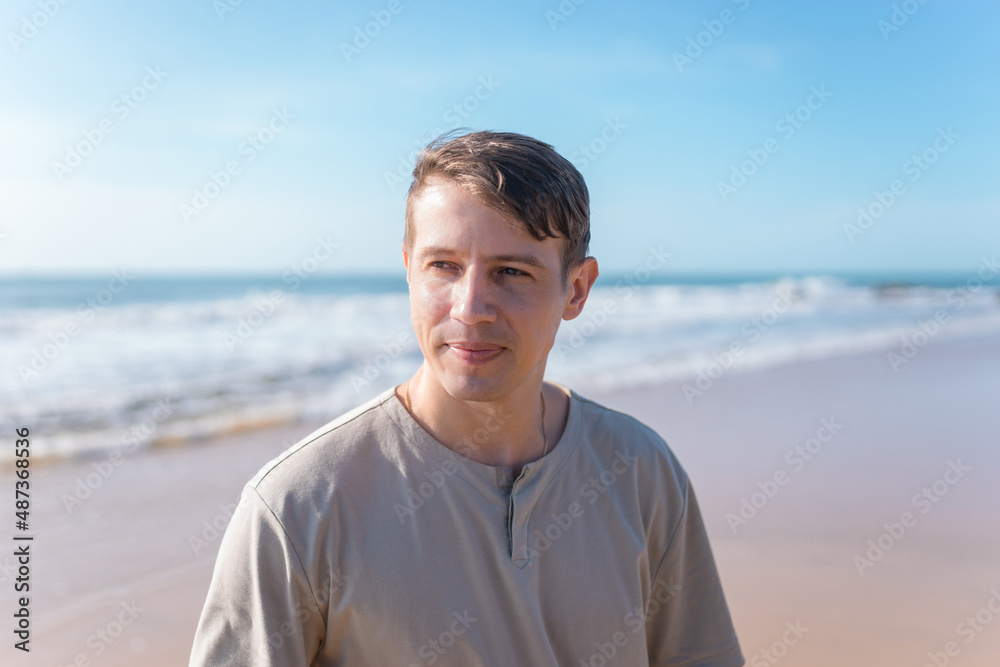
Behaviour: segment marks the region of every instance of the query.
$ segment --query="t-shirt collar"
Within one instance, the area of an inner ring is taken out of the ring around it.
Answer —
[[[395,394],[395,387],[391,387],[378,397],[379,402],[399,429],[407,442],[422,453],[434,458],[443,466],[446,461],[455,466],[457,474],[474,486],[485,497],[496,503],[504,503],[503,495],[497,485],[497,467],[477,462],[447,447],[435,439],[416,422]],[[543,488],[559,471],[577,448],[579,438],[581,404],[578,396],[570,389],[558,383],[550,382],[569,397],[569,408],[565,426],[559,440],[546,455],[525,465],[520,475],[533,477],[532,487]]]

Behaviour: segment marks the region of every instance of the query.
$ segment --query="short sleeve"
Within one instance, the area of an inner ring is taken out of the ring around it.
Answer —
[[[279,520],[252,486],[247,486],[223,538],[205,604],[197,627],[189,665],[193,667],[255,666],[300,667],[311,664],[325,636],[325,619],[298,555]]]
[[[699,507],[690,481],[685,478],[684,505],[680,518],[652,581],[646,624],[649,660],[650,667],[739,667],[745,664],[724,595]]]

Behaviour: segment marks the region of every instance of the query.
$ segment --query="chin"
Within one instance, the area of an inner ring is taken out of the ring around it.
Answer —
[[[442,385],[446,392],[455,399],[474,402],[489,402],[505,396],[509,391],[500,377],[477,377],[473,375],[448,373],[443,379]]]

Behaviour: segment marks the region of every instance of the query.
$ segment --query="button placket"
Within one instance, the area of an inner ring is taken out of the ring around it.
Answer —
[[[529,561],[527,550],[527,532],[526,521],[524,516],[527,511],[525,504],[528,500],[522,497],[522,502],[515,502],[520,486],[522,491],[524,484],[518,484],[530,471],[530,466],[526,465],[513,483],[508,503],[508,523],[507,527],[509,555],[513,564],[519,568],[523,568]],[[523,558],[518,554],[524,554]]]

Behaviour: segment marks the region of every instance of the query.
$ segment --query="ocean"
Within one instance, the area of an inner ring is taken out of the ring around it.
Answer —
[[[12,435],[15,427],[31,427],[34,457],[62,457],[172,443],[194,443],[221,433],[299,420],[326,421],[411,376],[422,360],[410,322],[406,283],[402,274],[337,276],[139,277],[119,273],[98,277],[0,278],[0,354],[5,372],[0,378],[0,432]],[[644,270],[599,278],[581,318],[562,324],[547,365],[547,377],[586,393],[680,381],[690,402],[723,375],[787,363],[876,350],[885,351],[887,367],[901,373],[923,346],[942,338],[1000,334],[1000,281],[986,258],[977,275],[806,275],[695,277],[662,276]]]

